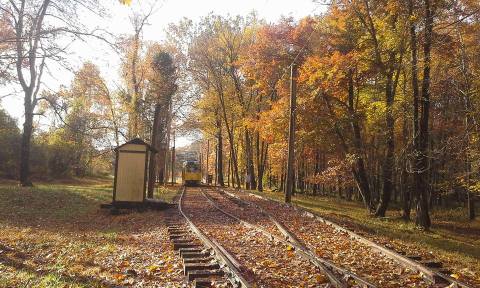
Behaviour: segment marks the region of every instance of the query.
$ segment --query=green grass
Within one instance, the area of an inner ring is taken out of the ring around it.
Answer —
[[[436,209],[431,212],[431,216],[433,224],[429,232],[417,230],[413,222],[406,222],[400,218],[400,211],[394,208],[389,210],[386,218],[376,218],[367,214],[365,208],[360,203],[327,197],[317,197],[302,195],[295,195],[292,202],[339,224],[376,236],[380,236],[393,241],[398,241],[413,248],[417,247],[426,251],[431,252],[436,256],[460,269],[466,268],[475,274],[474,278],[480,278],[480,220],[468,221],[465,214],[465,209]],[[264,192],[252,192],[259,195],[266,196],[272,199],[283,201],[284,197],[282,193]]]
[[[84,230],[88,227],[87,223],[94,217],[99,208],[100,203],[106,203],[111,201],[112,191],[108,184],[97,184],[86,187],[66,184],[39,184],[32,188],[25,188],[14,186],[9,183],[2,183],[0,187],[0,244],[14,249],[12,251],[8,250],[0,255],[0,287],[102,287],[101,281],[93,277],[71,275],[70,266],[75,265],[75,259],[72,258],[72,254],[80,254],[87,249],[92,249],[96,244],[85,240],[79,241],[70,235],[78,228]],[[48,257],[48,253],[54,253],[53,260],[40,268],[36,260],[43,256]],[[99,229],[95,234],[109,233]]]
[[[160,267],[158,273],[150,274],[144,279],[146,287],[157,286],[167,282],[176,287],[183,281],[183,275],[179,269],[174,273],[165,274],[172,266],[180,267],[165,233],[164,212],[155,210],[126,210],[118,215],[112,215],[108,210],[100,208],[100,204],[112,202],[112,179],[76,179],[51,183],[36,183],[35,187],[20,187],[11,181],[0,181],[0,287],[122,287],[134,280],[125,274],[127,268],[143,273],[152,264]],[[179,187],[167,187],[160,188],[158,197],[165,201],[173,201]]]
[[[107,203],[111,201],[112,193],[110,188],[103,185],[85,187],[81,186],[63,185],[47,185],[41,184],[31,188],[23,188],[6,185],[0,185],[0,223],[10,223],[31,226],[39,221],[43,222],[47,221],[62,222],[80,218],[97,210],[100,203]]]
[[[157,199],[164,201],[168,203],[173,203],[175,200],[175,196],[176,198],[178,194],[179,195],[180,190],[180,186],[174,186],[171,185],[167,186],[159,186],[155,188],[154,198]]]

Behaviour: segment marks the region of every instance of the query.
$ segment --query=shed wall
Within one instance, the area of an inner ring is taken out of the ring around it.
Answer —
[[[145,145],[133,144],[128,144],[124,145],[117,150],[121,151],[146,151],[147,147]]]
[[[121,149],[117,160],[118,162],[116,185],[116,192],[115,201],[126,201],[139,202],[143,201],[144,197],[145,173],[145,162],[147,161],[146,157],[147,153],[134,153],[122,152],[122,150],[135,150],[133,149]],[[141,146],[139,145],[125,145],[128,146]],[[138,148],[136,147],[127,147],[130,148]]]

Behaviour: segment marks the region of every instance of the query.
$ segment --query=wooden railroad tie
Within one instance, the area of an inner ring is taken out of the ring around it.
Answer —
[[[176,219],[167,218],[166,221],[169,238],[177,255],[181,257],[183,265],[183,273],[189,282],[193,281],[194,287],[202,288],[205,287],[212,287],[213,283],[222,283],[227,281],[222,278],[225,274],[220,265],[212,255],[210,250],[202,244],[200,240],[196,237],[186,225]]]

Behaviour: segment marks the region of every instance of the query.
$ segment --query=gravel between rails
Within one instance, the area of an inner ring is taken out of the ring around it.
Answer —
[[[308,216],[303,214],[289,206],[259,198],[242,191],[228,190],[244,200],[249,201],[261,208],[283,224],[300,240],[314,248],[317,255],[332,262],[361,276],[374,283],[379,287],[391,288],[410,287],[437,287],[428,283],[416,272],[405,267],[393,260],[368,246],[352,239],[345,233],[336,230],[331,226],[315,220]]]
[[[200,188],[188,188],[184,195],[183,210],[192,220],[194,224],[208,236],[214,239],[235,257],[243,268],[242,276],[257,287],[329,287],[328,279],[313,265],[301,258],[281,243],[269,239],[257,231],[246,227],[238,221],[227,216],[212,206],[202,194]]]

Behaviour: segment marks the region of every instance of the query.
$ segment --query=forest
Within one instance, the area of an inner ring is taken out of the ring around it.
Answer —
[[[475,1],[406,1],[357,1],[333,1],[325,14],[303,18],[297,22],[285,17],[277,23],[265,23],[253,14],[246,17],[226,17],[211,15],[198,23],[186,22],[173,26],[172,37],[188,59],[188,72],[202,94],[185,124],[199,128],[210,142],[215,143],[214,167],[208,167],[216,176],[216,183],[261,191],[267,187],[281,192],[286,189],[289,121],[292,112],[291,95],[295,84],[296,104],[293,109],[296,115],[294,157],[294,172],[291,176],[295,193],[332,196],[362,202],[368,212],[382,218],[390,205],[402,206],[402,218],[409,220],[414,209],[417,226],[429,229],[430,224],[429,209],[433,207],[464,206],[469,219],[475,219],[475,199],[478,195],[478,142],[477,138],[478,94],[478,21],[479,4]]]
[[[53,16],[44,12],[50,2],[31,7],[2,3],[1,66],[2,86],[18,82],[25,99],[25,122],[22,128],[2,109],[1,168],[2,177],[19,179],[23,185],[29,185],[31,176],[47,178],[111,173],[111,149],[136,136],[152,142],[162,150],[159,167],[166,167],[173,122],[180,133],[201,132],[204,169],[215,175],[215,183],[261,191],[266,188],[285,191],[290,110],[291,84],[295,82],[296,106],[293,188],[294,193],[334,196],[362,202],[368,212],[381,218],[392,204],[401,206],[404,219],[409,220],[414,210],[416,223],[425,229],[430,226],[429,211],[430,207],[465,206],[469,219],[475,218],[475,203],[479,190],[479,84],[479,3],[475,1],[339,1],[318,4],[327,6],[324,13],[297,20],[285,17],[275,23],[267,23],[253,13],[247,16],[223,16],[211,14],[196,22],[186,19],[167,28],[167,38],[162,44],[142,40],[142,30],[153,12],[147,10],[130,16],[132,33],[114,40],[121,59],[121,83],[113,87],[103,78],[95,64],[86,61],[75,73],[71,83],[53,91],[41,87],[42,73],[47,61],[64,61],[60,37],[107,37],[81,30],[80,20],[70,16],[70,30],[55,26],[47,20],[84,7],[51,5]],[[41,117],[52,119],[49,129],[35,129]],[[166,178],[168,169],[162,168],[156,172],[161,179]],[[27,19],[29,15],[37,15],[38,19]],[[99,3],[87,2],[92,8]]]
[[[266,287],[358,287],[353,284],[364,283],[364,287],[475,287],[479,286],[480,137],[480,2],[476,0],[355,0],[313,1],[315,9],[303,16],[279,15],[275,21],[265,19],[256,11],[239,15],[213,11],[194,19],[185,17],[162,28],[162,41],[147,37],[151,24],[163,15],[163,1],[124,0],[107,2],[96,0],[0,0],[0,232],[0,287],[85,287],[152,286],[179,287],[190,277],[176,250],[180,246],[195,250],[198,244],[174,242],[185,232],[196,234],[223,268],[229,265],[236,281],[254,283]],[[106,211],[103,206],[115,204],[119,153],[116,148],[135,139],[156,153],[145,154],[144,198],[157,200],[170,207],[164,211]],[[196,149],[203,186],[194,188],[183,187],[178,179],[186,173],[177,159],[176,150]],[[120,34],[91,24],[111,21],[110,11],[127,11],[124,23],[112,23],[125,28]],[[97,57],[72,60],[73,55],[98,48]],[[437,277],[460,286],[434,286]],[[109,56],[100,63],[100,46],[109,50]],[[186,147],[175,147],[183,139],[190,139]],[[263,257],[262,248],[273,252]],[[399,269],[396,261],[407,267]]]

